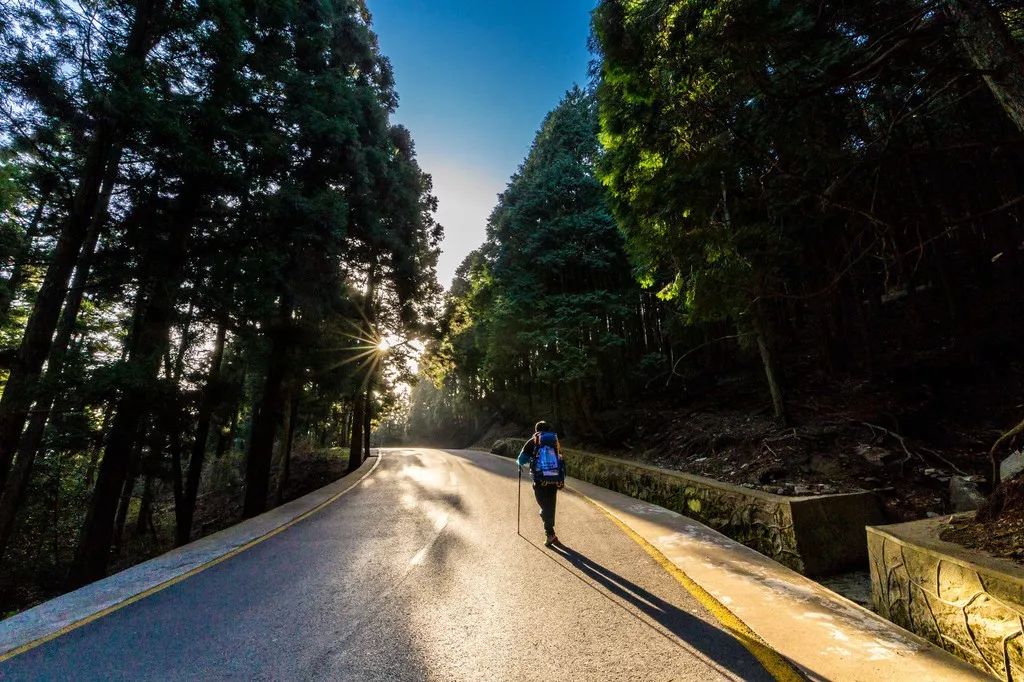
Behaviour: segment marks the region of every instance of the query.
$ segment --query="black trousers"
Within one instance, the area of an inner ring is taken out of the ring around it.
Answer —
[[[550,536],[554,534],[554,528],[558,487],[551,485],[540,485],[534,484],[533,488],[536,500],[540,508],[539,513],[543,522],[545,533]]]

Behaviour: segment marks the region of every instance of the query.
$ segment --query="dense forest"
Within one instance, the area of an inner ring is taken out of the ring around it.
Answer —
[[[998,438],[1020,420],[1024,229],[1024,14],[1017,3],[980,0],[828,2],[602,0],[593,14],[593,82],[587,90],[573,89],[544,121],[530,151],[489,218],[486,242],[463,262],[441,319],[442,334],[425,355],[407,419],[411,439],[463,445],[526,431],[536,418],[551,418],[574,441],[743,483],[770,487],[788,477],[828,486],[852,474],[847,484],[885,490],[895,506],[910,504],[909,515],[943,511],[938,491],[956,473],[992,483],[992,467],[1012,446],[1013,438]]]
[[[430,179],[418,166],[410,133],[388,119],[398,104],[390,64],[380,52],[363,0],[256,2],[237,0],[38,2],[4,2],[0,19],[0,200],[3,208],[0,226],[0,355],[4,390],[0,402],[0,612],[93,580],[110,568],[191,540],[206,498],[227,498],[206,530],[258,514],[288,495],[293,451],[325,453],[354,470],[368,453],[370,426],[395,395],[391,387],[404,370],[404,343],[437,316],[435,267],[441,235]]]
[[[434,275],[442,233],[430,177],[419,166],[410,132],[390,121],[398,102],[389,61],[380,52],[365,1],[134,0],[127,3],[11,0],[0,14],[0,613],[16,609],[244,518],[363,463],[375,429],[389,439],[462,446],[525,431],[537,418],[550,418],[568,441],[785,493],[857,486],[886,492],[896,518],[943,510],[953,473],[994,488],[999,460],[1020,444],[1024,376],[1019,339],[1024,330],[1024,11],[1011,0],[866,0],[861,3],[734,0],[600,0],[592,16],[592,82],[570,90],[543,121],[530,151],[491,212],[484,243],[464,260],[445,298]],[[415,338],[430,339],[415,363]]]

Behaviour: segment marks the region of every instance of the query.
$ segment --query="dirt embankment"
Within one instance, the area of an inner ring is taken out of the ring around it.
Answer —
[[[988,493],[989,447],[1008,426],[1019,421],[1018,409],[1007,395],[1020,395],[1024,377],[1018,366],[1008,369],[999,357],[949,349],[943,352],[885,359],[888,369],[871,377],[829,378],[808,371],[790,382],[787,399],[788,419],[783,426],[770,413],[766,391],[755,373],[719,378],[709,387],[676,401],[603,412],[598,418],[606,430],[602,442],[586,443],[595,449],[736,484],[788,495],[809,495],[868,490],[879,494],[893,523],[956,511],[959,501],[957,488],[972,490],[976,500]]]
[[[955,519],[941,535],[941,539],[961,545],[968,548],[980,549],[996,557],[1005,558],[1024,564],[1024,471],[1014,478],[1003,483],[979,510],[975,517]]]
[[[738,367],[729,375],[701,376],[699,381],[674,380],[672,395],[608,409],[593,415],[602,432],[595,435],[574,431],[570,419],[555,424],[565,444],[785,495],[814,495],[868,490],[880,496],[891,523],[950,513],[970,507],[990,493],[988,449],[1005,430],[1020,420],[1021,405],[1011,397],[1024,394],[1024,366],[1002,332],[978,336],[969,345],[962,339],[931,337],[911,347],[894,343],[875,359],[872,375],[826,375],[817,370],[814,359],[794,349],[787,358],[787,420],[784,426],[774,419],[759,366]],[[485,450],[500,437],[528,438],[530,424],[495,425],[477,441]],[[1011,521],[998,520],[999,528],[1012,533]]]

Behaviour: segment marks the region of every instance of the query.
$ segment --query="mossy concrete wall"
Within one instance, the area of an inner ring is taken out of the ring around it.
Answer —
[[[863,565],[867,560],[864,526],[884,521],[879,500],[869,492],[811,497],[787,497],[732,485],[695,475],[661,469],[630,461],[568,449],[564,452],[568,475],[684,514],[806,575],[824,575]],[[523,443],[522,439],[502,439],[493,444],[492,453],[513,457],[517,455]]]
[[[928,639],[979,668],[1007,682],[1024,681],[1024,568],[1008,560],[999,559],[940,540],[939,534],[948,521],[948,517],[867,529],[873,599],[877,612],[895,623]]]

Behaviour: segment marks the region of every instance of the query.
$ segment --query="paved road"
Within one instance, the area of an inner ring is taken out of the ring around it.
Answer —
[[[516,469],[513,462],[478,453],[419,449],[385,450],[377,471],[329,507],[247,551],[175,585],[1,664],[0,679],[207,679],[211,678],[373,680],[657,680],[772,679],[757,662],[672,578],[600,512],[573,494],[559,495],[557,532],[569,548],[559,552],[542,547],[543,534],[529,487],[523,485],[523,537],[517,536],[515,522]]]

